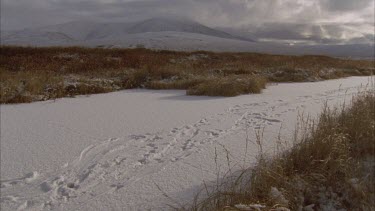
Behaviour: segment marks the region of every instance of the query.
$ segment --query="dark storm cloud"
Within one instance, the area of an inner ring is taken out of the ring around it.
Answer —
[[[294,40],[313,40],[319,42],[328,40],[345,42],[351,40],[366,40],[374,34],[374,0],[1,0],[1,29],[17,29],[55,24],[74,20],[115,21],[134,21],[159,16],[183,17],[195,20],[212,27],[224,27],[239,28],[262,38]]]

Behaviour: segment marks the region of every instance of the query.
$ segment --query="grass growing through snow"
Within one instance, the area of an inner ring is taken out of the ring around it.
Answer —
[[[187,92],[188,95],[195,95],[218,96],[228,96],[226,97],[234,96],[251,93],[260,93],[263,88],[264,90],[267,80],[263,77],[255,76],[235,77],[226,77],[208,80],[204,83],[199,84],[188,89]]]
[[[41,48],[1,46],[0,69],[1,103],[17,103],[44,100],[81,94],[93,94],[133,88],[168,89],[186,89],[188,94],[198,95],[231,96],[250,93],[259,93],[266,81],[277,82],[314,81],[357,75],[371,75],[374,71],[374,61],[367,61],[340,59],[323,56],[298,56],[274,55],[251,53],[217,53],[200,51],[194,52],[156,51],[144,49],[108,49],[69,47],[68,48],[58,47]]]
[[[298,127],[303,130],[296,130],[294,145],[286,151],[281,151],[274,157],[270,158],[261,153],[256,166],[242,171],[239,175],[231,179],[230,185],[219,186],[212,192],[207,192],[207,197],[202,201],[196,201],[194,206],[189,210],[337,210],[341,209],[352,210],[373,210],[375,205],[375,92],[373,88],[359,94],[353,100],[350,106],[345,106],[341,108],[331,109],[326,106],[317,122],[306,120]],[[257,134],[259,147],[261,147],[261,135]]]

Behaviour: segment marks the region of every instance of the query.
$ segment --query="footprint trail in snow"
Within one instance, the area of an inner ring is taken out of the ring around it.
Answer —
[[[194,123],[172,128],[154,133],[135,134],[125,137],[114,137],[99,141],[84,148],[79,155],[61,167],[58,171],[48,172],[39,172],[38,169],[25,175],[24,177],[1,181],[1,206],[7,209],[24,210],[33,209],[37,210],[44,209],[63,209],[65,204],[77,208],[84,208],[87,203],[106,194],[115,194],[120,190],[140,181],[146,176],[155,174],[168,166],[181,161],[188,157],[201,152],[204,146],[214,146],[217,141],[236,134],[246,129],[258,130],[267,127],[279,128],[285,119],[285,115],[299,111],[303,111],[305,107],[312,103],[320,104],[326,100],[342,98],[357,91],[357,86],[347,88],[331,90],[318,94],[297,96],[289,99],[276,99],[254,102],[247,102],[229,107],[221,113],[214,114],[198,120]]]

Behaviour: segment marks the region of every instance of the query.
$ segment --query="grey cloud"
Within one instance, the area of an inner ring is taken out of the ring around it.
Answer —
[[[110,22],[123,22],[135,21],[158,16],[177,16],[192,19],[212,27],[227,27],[245,29],[260,37],[277,39],[326,40],[351,40],[373,34],[374,14],[373,10],[374,0],[1,0],[1,29],[16,29],[54,24],[77,20],[88,20]],[[356,24],[350,26],[351,22]]]
[[[362,9],[370,5],[371,2],[373,2],[373,0],[321,0],[321,5],[326,8],[330,10],[337,11],[346,11],[357,10]]]

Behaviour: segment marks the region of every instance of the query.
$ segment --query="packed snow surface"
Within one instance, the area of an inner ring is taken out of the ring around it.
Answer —
[[[184,91],[174,91],[130,90],[111,93],[60,99],[53,101],[1,106],[1,210],[167,210],[169,205],[177,206],[176,201],[182,204],[189,202],[200,188],[203,181],[210,182],[215,181],[218,173],[227,171],[226,150],[230,153],[230,165],[234,168],[247,167],[254,163],[258,152],[258,146],[254,143],[256,131],[264,128],[264,149],[271,153],[275,149],[276,137],[280,135],[286,141],[293,133],[298,116],[316,116],[326,101],[330,106],[350,101],[351,95],[372,81],[370,77],[351,77],[344,79],[307,83],[271,84],[262,94],[246,95],[228,98],[216,97],[186,96]],[[245,145],[247,135],[249,139],[247,152]],[[215,150],[218,156],[216,160],[221,170],[215,164]]]

